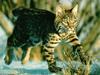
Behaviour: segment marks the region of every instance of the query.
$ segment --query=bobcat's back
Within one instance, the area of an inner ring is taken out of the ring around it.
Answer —
[[[13,33],[16,39],[20,40],[20,42],[26,42],[26,41],[31,39],[29,38],[33,38],[36,37],[34,38],[44,39],[46,36],[47,35],[50,33],[56,33],[56,30],[54,24],[55,14],[52,13],[48,11],[39,9],[34,9],[20,8],[21,9],[17,8],[19,9],[15,9],[13,12],[15,16],[18,16],[18,18],[16,22],[15,21],[15,25],[14,32]]]

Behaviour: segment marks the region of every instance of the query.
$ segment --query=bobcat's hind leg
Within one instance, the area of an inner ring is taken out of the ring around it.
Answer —
[[[14,52],[12,51],[14,51],[14,47],[7,47],[7,51],[6,55],[4,59],[5,63],[9,65],[12,61],[14,56]]]
[[[12,35],[8,38],[7,43],[7,48],[6,46],[7,51],[6,55],[4,59],[5,63],[9,65],[12,61],[14,56],[14,52],[15,46],[14,45],[15,41],[14,40],[14,36]]]
[[[21,62],[23,64],[25,64],[29,61],[31,49],[32,47],[23,46],[22,48],[23,52]]]

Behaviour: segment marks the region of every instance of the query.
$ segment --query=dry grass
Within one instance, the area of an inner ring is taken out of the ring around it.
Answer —
[[[67,62],[67,66],[65,70],[64,68],[63,75],[89,75],[90,71],[90,67],[89,60],[87,64],[88,65],[83,65],[80,60],[80,56],[79,58],[77,51],[76,53],[73,53],[73,51],[71,47],[69,46],[66,47],[65,45],[61,46],[63,47],[63,53],[62,51],[63,60]]]

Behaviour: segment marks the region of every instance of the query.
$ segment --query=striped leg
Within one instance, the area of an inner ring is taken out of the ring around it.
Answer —
[[[87,64],[87,63],[89,60],[89,55],[86,54],[81,45],[77,37],[77,36],[72,34],[72,35],[69,36],[69,41],[70,43],[73,47],[74,52],[78,52],[79,57],[81,61],[83,64]]]
[[[73,46],[73,49],[76,50],[77,50],[78,54],[80,57],[80,59],[83,64],[87,64],[89,60],[89,56],[85,53],[81,45],[80,44],[78,45]]]
[[[54,35],[49,35],[48,39],[46,39],[46,42],[43,47],[43,54],[45,59],[47,60],[50,73],[51,72],[56,72],[61,71],[61,68],[56,66],[56,62],[54,58],[54,49],[58,44],[60,40],[59,41],[59,36],[56,34],[52,34]]]

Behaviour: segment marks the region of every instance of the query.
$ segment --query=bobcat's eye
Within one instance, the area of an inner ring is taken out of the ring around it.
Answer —
[[[63,20],[65,23],[68,19],[68,16],[65,15],[63,18]]]

